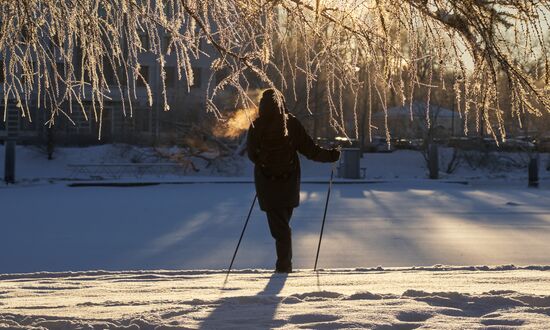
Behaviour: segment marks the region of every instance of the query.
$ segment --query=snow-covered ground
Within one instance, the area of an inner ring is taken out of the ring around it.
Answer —
[[[125,144],[107,144],[87,147],[59,147],[55,149],[52,160],[47,160],[47,155],[42,148],[34,146],[17,146],[16,153],[16,174],[17,180],[27,182],[32,181],[82,179],[90,179],[90,177],[74,170],[70,165],[132,164],[136,165],[140,164],[169,163],[176,164],[177,160],[176,154],[180,151],[176,147],[164,148],[139,147]],[[192,176],[229,176],[248,175],[251,167],[241,156],[216,162],[207,167],[209,158],[215,158],[211,155],[203,153],[203,158],[195,157],[189,158],[199,171],[195,173],[190,166],[178,176],[172,176],[171,179]],[[0,144],[0,172],[4,172],[4,160],[5,146]],[[104,179],[113,179],[104,173],[100,173],[92,179],[97,179],[104,175]],[[132,177],[132,173],[121,173],[123,178]],[[158,175],[151,175],[148,179],[158,179]],[[138,177],[134,179],[147,179],[147,175]]]
[[[120,144],[116,145],[103,145],[81,148],[60,147],[55,150],[54,160],[48,161],[45,153],[35,146],[17,146],[16,176],[19,181],[27,182],[50,180],[91,180],[90,176],[78,172],[67,166],[77,164],[116,164],[171,163],[177,158],[178,148],[147,148]],[[455,171],[449,174],[445,172],[452,157],[452,149],[442,148],[440,152],[440,177],[444,180],[471,180],[527,181],[527,171],[528,155],[524,153],[507,153],[489,154],[490,159],[483,159],[486,155],[463,157]],[[399,150],[391,153],[366,153],[361,160],[361,167],[365,168],[366,179],[399,181],[406,180],[422,180],[428,177],[425,160],[420,152],[409,150]],[[203,154],[202,157],[194,157],[190,158],[198,171],[194,171],[189,168],[183,175],[145,175],[137,178],[130,173],[122,173],[121,180],[146,181],[168,181],[227,180],[231,177],[251,180],[254,167],[246,157],[230,157],[208,162],[209,154]],[[307,180],[327,179],[332,165],[316,163],[302,159],[303,178]],[[550,180],[550,172],[545,169],[550,163],[550,154],[540,154],[541,166],[540,175],[542,179]],[[0,174],[4,169],[4,146],[0,144]],[[102,179],[113,180],[104,173],[91,179]],[[471,167],[478,164],[488,163],[490,165]]]
[[[319,263],[323,270],[318,274],[312,272],[331,165],[305,161],[300,207],[295,210],[292,222],[295,272],[287,276],[272,274],[275,248],[263,214],[256,205],[228,283],[222,288],[227,267],[254,195],[250,163],[245,159],[232,158],[231,171],[219,171],[204,167],[193,177],[139,177],[130,181],[180,183],[132,187],[69,187],[73,179],[67,163],[131,162],[139,156],[144,163],[143,150],[114,146],[60,149],[54,162],[29,147],[18,148],[18,185],[0,185],[0,327],[93,328],[139,327],[144,328],[268,328],[272,327],[329,329],[342,328],[411,329],[420,327],[433,329],[514,328],[547,329],[550,322],[550,266],[550,258],[550,184],[547,172],[541,169],[542,182],[539,189],[526,188],[527,169],[502,166],[496,169],[473,170],[465,165],[438,182],[427,180],[422,154],[412,151],[365,155],[361,165],[367,168],[367,181],[353,184],[340,180],[333,186]],[[4,155],[0,147],[0,173],[3,169]],[[430,267],[438,264],[463,266],[459,267]]]
[[[40,327],[51,329],[103,329],[107,328],[148,329],[192,328],[209,329],[266,329],[271,328],[340,329],[344,328],[389,329],[547,329],[550,322],[550,271],[531,269],[509,270],[505,267],[500,270],[487,270],[431,268],[425,270],[403,269],[345,269],[318,272],[298,271],[287,276],[259,270],[245,270],[232,273],[224,286],[225,273],[213,271],[179,271],[97,272],[9,275],[0,275],[0,327],[21,328]]]
[[[70,187],[62,183],[34,183],[0,187],[0,200],[2,204],[2,237],[0,244],[0,273],[103,269],[116,270],[139,269],[219,269],[227,267],[254,195],[253,183],[190,184],[135,187]],[[334,185],[329,206],[319,265],[326,268],[343,267],[403,266],[444,264],[461,265],[486,264],[550,264],[550,190],[546,187],[531,189],[519,184],[469,185],[423,181]],[[312,268],[323,214],[327,185],[310,183],[302,185],[301,206],[295,210],[292,221],[294,240],[294,268]],[[255,206],[236,263],[237,268],[272,268],[274,259],[273,241],[269,234],[264,213]]]

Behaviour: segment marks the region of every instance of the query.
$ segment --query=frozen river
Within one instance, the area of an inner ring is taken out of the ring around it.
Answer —
[[[69,187],[61,183],[0,186],[2,237],[0,241],[0,273],[102,269],[115,270],[148,269],[221,269],[227,267],[254,195],[254,187],[251,183],[164,185],[141,187]],[[457,265],[550,264],[550,189],[529,189],[520,184],[461,185],[420,180],[389,183],[339,184],[333,186],[319,263],[320,268],[433,265],[438,264]],[[294,245],[294,269],[312,269],[320,229],[327,186],[323,184],[302,184],[301,205],[295,212],[292,221]],[[269,234],[264,214],[256,205],[236,261],[235,268],[272,268],[274,261],[274,244]]]

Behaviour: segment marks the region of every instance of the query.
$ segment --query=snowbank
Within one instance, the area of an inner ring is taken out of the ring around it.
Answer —
[[[74,274],[28,274],[0,280],[0,327],[18,328],[78,329],[87,328],[166,329],[174,328],[229,329],[301,328],[314,329],[364,328],[369,329],[412,329],[420,327],[430,329],[508,329],[515,328],[546,329],[550,321],[550,272],[518,268],[513,270],[499,270],[487,267],[488,271],[450,270],[412,270],[392,269],[367,271],[344,269],[316,273],[305,270],[296,272],[287,276],[260,270],[252,270],[232,273],[224,286],[224,272],[206,271],[175,272],[159,271],[127,272],[94,272]]]

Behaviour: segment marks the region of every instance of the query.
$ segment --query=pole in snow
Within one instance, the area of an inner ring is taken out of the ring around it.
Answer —
[[[252,204],[250,208],[243,228],[235,250],[229,267],[226,275],[225,282],[227,282],[228,277],[231,270],[241,242],[243,237],[253,209],[257,199],[257,193],[254,197]]]
[[[16,140],[10,137],[5,143],[5,157],[4,176],[4,180],[6,184],[15,184],[15,158],[16,144]]]
[[[331,188],[333,179],[334,169],[334,165],[331,170],[331,174],[328,189],[326,201],[325,205],[323,218],[321,230],[318,244],[315,262],[314,269],[314,271],[316,271],[318,260],[321,244],[324,228],[326,217],[329,199],[330,198]]]
[[[534,156],[531,156],[528,168],[528,185],[529,187],[538,188],[539,186],[539,156],[538,154]]]

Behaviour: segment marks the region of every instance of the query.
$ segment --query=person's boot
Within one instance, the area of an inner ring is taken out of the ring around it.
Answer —
[[[275,272],[278,273],[291,273],[292,271],[292,263],[287,261],[288,262],[281,262],[278,260],[276,264],[276,267]]]
[[[292,247],[290,238],[285,240],[280,240],[276,241],[277,259],[275,272],[280,273],[292,273]]]

